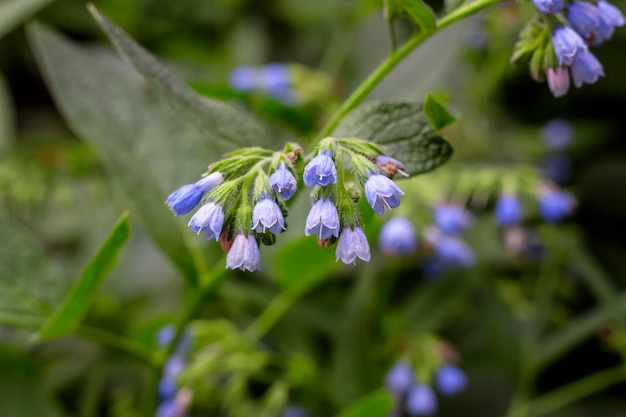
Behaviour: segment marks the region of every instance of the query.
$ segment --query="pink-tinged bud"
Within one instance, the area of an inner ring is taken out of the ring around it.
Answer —
[[[555,97],[561,97],[565,95],[569,89],[570,83],[570,77],[567,68],[561,66],[554,69],[552,68],[548,68],[547,73],[547,80],[549,88],[552,93]]]

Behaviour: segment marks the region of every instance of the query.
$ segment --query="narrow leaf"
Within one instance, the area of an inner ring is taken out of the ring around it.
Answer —
[[[379,390],[371,393],[357,401],[339,414],[338,417],[386,417],[389,413],[393,403],[389,394],[383,390]]]
[[[431,128],[425,115],[423,107],[420,103],[372,101],[361,105],[345,117],[333,132],[334,137],[355,137],[371,141],[380,144],[386,154],[403,162],[409,174],[416,175],[430,171],[447,162],[452,154],[452,147]]]
[[[417,27],[428,33],[433,32],[436,28],[436,21],[434,13],[430,7],[420,0],[399,0],[399,1]]]
[[[13,146],[15,133],[14,118],[14,112],[13,105],[9,90],[9,89],[1,72],[0,75],[0,151],[8,149]]]
[[[27,19],[41,9],[53,1],[54,0],[3,0],[0,4],[0,38],[21,24]]]
[[[424,112],[433,129],[439,130],[448,125],[454,122],[457,119],[451,114],[450,114],[446,107],[442,104],[432,95],[428,94],[425,101],[424,106]]]
[[[118,51],[145,79],[150,87],[181,119],[186,120],[193,124],[202,132],[218,138],[225,147],[267,144],[269,136],[262,124],[250,115],[228,104],[200,96],[195,93],[181,80],[174,75],[153,56],[138,44],[121,29],[100,12],[94,5],[90,4],[88,8],[92,15]]]
[[[103,244],[84,270],[79,278],[74,284],[62,305],[46,323],[40,333],[41,339],[48,339],[68,334],[78,327],[86,313],[92,299],[101,283],[117,262],[118,255],[130,235],[130,228],[128,214],[123,214]]]

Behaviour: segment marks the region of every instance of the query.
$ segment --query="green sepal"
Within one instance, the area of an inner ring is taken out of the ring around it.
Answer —
[[[533,53],[530,61],[529,68],[530,73],[533,79],[538,82],[542,82],[545,81],[544,70],[543,66],[544,62],[544,53],[545,49],[542,47],[538,47]]]
[[[511,58],[511,63],[516,64],[531,58],[536,49],[544,46],[545,42],[549,37],[548,29],[543,22],[537,17],[528,22],[524,28],[520,33],[518,41],[514,47],[514,51]]]

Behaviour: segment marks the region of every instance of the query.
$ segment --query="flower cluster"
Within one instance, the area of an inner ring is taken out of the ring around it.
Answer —
[[[185,415],[188,408],[191,402],[191,392],[185,389],[179,390],[177,386],[177,379],[185,367],[185,354],[189,351],[191,343],[191,337],[186,331],[176,347],[175,351],[167,360],[163,368],[163,373],[158,386],[158,397],[159,405],[157,410],[156,417],[177,417]],[[174,340],[175,334],[175,330],[173,326],[165,326],[158,331],[157,336],[157,344],[161,347],[165,348]]]
[[[249,66],[245,66],[239,67],[232,71],[229,78],[230,85],[236,90],[241,92],[248,93],[255,91],[261,91],[282,102],[287,103],[292,103],[295,99],[295,93],[291,85],[291,77],[289,68],[286,65],[278,63],[269,63],[260,68]]]
[[[297,169],[301,148],[294,144],[288,144],[283,151],[275,152],[259,148],[245,148],[229,154],[222,160],[209,167],[209,174],[195,183],[182,186],[167,198],[166,203],[176,216],[190,213],[198,204],[202,203],[187,224],[195,234],[203,234],[206,239],[219,241],[227,253],[226,264],[227,268],[253,271],[261,269],[259,242],[269,245],[275,243],[275,237],[288,228],[285,219],[287,215],[286,202],[294,196],[298,188]],[[358,258],[365,261],[370,261],[370,249],[356,205],[364,189],[366,200],[377,214],[381,214],[398,206],[403,192],[391,179],[396,173],[404,173],[404,166],[399,161],[384,155],[375,144],[352,138],[346,139],[326,138],[320,142],[313,157],[303,169],[302,178],[305,185],[312,188],[313,205],[306,220],[305,236],[315,235],[320,245],[325,247],[337,242],[336,259],[351,264]],[[351,169],[344,168],[348,163]]]
[[[607,0],[600,0],[596,2],[557,0],[532,0],[536,8],[540,13],[540,18],[530,22],[528,27],[522,33],[513,57],[513,61],[526,57],[530,58],[531,73],[537,81],[543,81],[544,73],[553,96],[558,97],[565,95],[569,89],[571,79],[577,88],[585,84],[592,84],[605,74],[602,64],[590,50],[590,46],[595,48],[611,38],[616,27],[625,25],[624,14]]]

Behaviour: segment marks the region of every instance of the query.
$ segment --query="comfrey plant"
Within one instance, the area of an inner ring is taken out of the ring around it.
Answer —
[[[189,229],[198,235],[203,234],[207,240],[220,240],[223,248],[227,251],[226,268],[253,271],[261,269],[259,243],[273,245],[276,236],[286,229],[287,208],[285,202],[293,197],[298,189],[297,164],[301,154],[301,147],[289,143],[283,151],[275,152],[260,148],[245,148],[229,154],[209,167],[209,173],[195,183],[184,185],[169,195],[166,203],[177,217],[186,214],[202,204],[188,222]],[[363,188],[368,205],[379,215],[398,206],[403,192],[390,177],[404,167],[399,161],[382,154],[381,148],[370,142],[354,138],[340,139],[329,137],[321,141],[314,152],[314,157],[306,164],[301,175],[305,185],[312,188],[313,204],[306,221],[305,235],[315,235],[323,248],[337,242],[336,259],[350,265],[358,258],[364,261],[370,261],[370,250],[357,207]],[[397,168],[391,173],[392,165]]]

